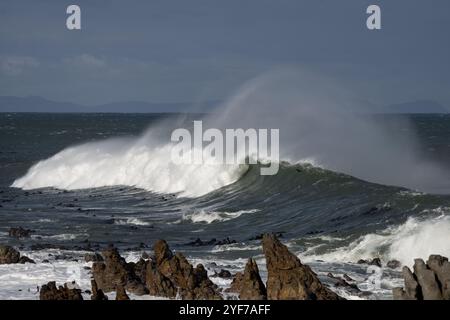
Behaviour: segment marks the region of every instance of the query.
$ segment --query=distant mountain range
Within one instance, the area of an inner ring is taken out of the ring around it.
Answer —
[[[205,112],[213,109],[217,102],[207,102],[199,104],[189,103],[154,103],[139,101],[131,101],[117,102],[99,105],[88,106],[67,102],[58,102],[50,100],[37,96],[18,97],[14,96],[0,96],[0,112],[36,112],[59,113],[150,113],[201,112]]]
[[[74,112],[79,113],[89,112],[94,113],[149,113],[202,112],[211,112],[221,103],[218,101],[211,101],[200,104],[188,103],[154,103],[139,101],[125,101],[92,106],[88,106],[67,102],[58,102],[50,100],[37,96],[18,97],[14,96],[0,96],[0,112],[38,112],[61,113],[70,113]],[[380,108],[374,108],[373,113],[449,113],[450,109],[434,101],[428,100],[418,100],[416,101],[396,104]]]

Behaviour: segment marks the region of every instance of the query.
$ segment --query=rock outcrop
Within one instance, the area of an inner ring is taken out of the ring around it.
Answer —
[[[97,282],[96,284],[95,280],[91,280],[91,285],[92,291],[91,300],[101,301],[106,300],[108,300],[108,298],[101,289],[98,289]]]
[[[104,262],[94,262],[92,269],[93,276],[98,288],[107,293],[108,292],[116,291],[120,285],[130,292],[137,295],[143,295],[148,293],[148,291],[141,279],[135,274],[134,265],[126,262],[124,258],[122,258],[116,248],[110,248],[102,252]]]
[[[148,264],[147,268],[146,283],[151,293],[167,297],[172,298],[178,295],[183,299],[194,300],[203,300],[222,299],[217,287],[208,277],[205,268],[200,264],[194,268],[181,253],[173,254],[164,240],[158,240],[154,246],[155,260]]]
[[[250,258],[247,263],[242,277],[240,286],[239,295],[240,300],[267,300],[267,294],[265,286],[260,276],[258,267],[255,261]]]
[[[118,285],[116,289],[116,299],[114,300],[121,301],[130,300],[129,296],[127,294],[125,289],[122,285]]]
[[[42,286],[40,290],[40,300],[84,300],[81,294],[81,290],[77,289],[72,289],[68,288],[67,283],[63,286],[56,287],[56,282],[50,282]]]
[[[237,272],[235,275],[229,288],[226,289],[225,292],[232,293],[239,293],[241,289],[242,286],[243,274],[242,272]]]
[[[386,267],[393,269],[396,269],[400,267],[401,265],[400,261],[396,260],[391,260],[387,262]]]
[[[297,256],[289,252],[288,248],[279,241],[275,235],[271,234],[265,234],[262,241],[263,245],[263,250],[265,255],[268,274],[267,287],[267,298],[273,300],[337,300],[342,299],[338,295],[322,284],[315,273],[307,265],[303,265]]]
[[[35,263],[33,260],[25,256],[21,256],[19,251],[10,246],[6,246],[0,245],[0,264],[11,264],[22,263],[20,264],[29,263]]]
[[[27,229],[20,227],[16,227],[18,228],[10,228],[8,232],[9,237],[18,238],[25,238],[30,237],[30,236],[33,231],[29,229]]]
[[[404,288],[393,288],[393,295],[395,300],[450,300],[450,265],[448,258],[437,255],[431,255],[426,263],[421,259],[415,259],[413,269],[413,273],[407,266],[403,267],[403,276],[405,283]]]

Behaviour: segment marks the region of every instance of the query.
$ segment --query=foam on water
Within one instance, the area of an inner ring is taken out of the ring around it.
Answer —
[[[150,225],[150,223],[149,223],[137,218],[127,218],[125,219],[116,219],[114,222],[114,224],[119,225],[132,225],[143,226]]]
[[[253,213],[258,212],[258,209],[252,209],[248,210],[241,210],[233,212],[228,212],[224,211],[224,212],[215,211],[209,212],[205,210],[199,210],[192,213],[184,214],[182,220],[186,221],[190,221],[194,223],[204,223],[209,224],[213,222],[221,222],[226,221],[237,218],[244,214]]]
[[[206,164],[176,164],[170,160],[173,144],[161,145],[156,145],[146,140],[148,134],[136,140],[124,139],[117,139],[85,144],[65,149],[48,159],[39,162],[28,170],[26,175],[14,181],[12,187],[22,188],[26,190],[39,188],[50,187],[69,190],[123,185],[141,188],[152,192],[177,194],[181,196],[194,197],[200,196],[237,181],[248,168],[244,165]]]
[[[432,254],[439,254],[445,256],[450,256],[450,215],[442,215],[434,218],[430,218],[425,220],[411,217],[405,223],[398,226],[390,227],[378,233],[365,234],[345,247],[340,247],[324,254],[315,255],[312,251],[308,251],[307,255],[311,258],[333,262],[337,261],[346,262],[355,262],[361,259],[379,257],[386,262],[393,259],[399,260],[404,265],[411,266],[414,262],[414,258],[421,258],[425,260]],[[434,211],[439,212],[444,209],[439,208]]]

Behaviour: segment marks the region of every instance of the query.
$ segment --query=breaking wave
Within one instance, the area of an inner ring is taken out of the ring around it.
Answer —
[[[45,160],[39,162],[28,170],[26,175],[14,181],[11,186],[27,190],[48,187],[70,190],[123,185],[135,187],[154,192],[161,193],[178,194],[179,196],[194,197],[200,196],[232,183],[239,179],[248,167],[244,165],[201,165],[189,164],[179,165],[170,161],[172,144],[162,146],[146,145],[142,139],[133,142],[128,139],[113,140],[86,144],[68,148]]]
[[[434,254],[439,254],[445,256],[450,256],[450,215],[442,215],[437,217],[423,220],[419,218],[408,218],[405,223],[397,226],[392,226],[378,233],[370,233],[362,236],[344,247],[340,247],[324,254],[315,255],[311,251],[308,255],[320,260],[329,261],[354,262],[363,259],[379,257],[385,262],[395,259],[399,261],[404,265],[411,266],[416,258],[428,259],[429,255]],[[442,208],[438,208],[437,211],[442,211]]]

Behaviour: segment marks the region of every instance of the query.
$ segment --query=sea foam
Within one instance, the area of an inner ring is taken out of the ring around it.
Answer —
[[[39,162],[29,169],[26,175],[14,181],[12,187],[22,188],[26,190],[47,187],[70,190],[123,185],[135,187],[154,192],[175,194],[179,196],[194,197],[200,196],[237,181],[242,174],[249,168],[245,165],[195,164],[174,164],[170,160],[173,144],[159,145],[154,145],[145,140],[146,134],[142,137],[134,140],[130,139],[117,139],[85,144],[67,148],[48,159]]]
[[[340,247],[330,252],[319,255],[310,252],[308,259],[314,258],[315,259],[333,262],[355,262],[361,259],[379,257],[385,262],[394,259],[398,260],[404,265],[411,266],[416,258],[428,259],[429,255],[434,254],[439,254],[445,256],[450,256],[450,215],[439,215],[441,216],[425,219],[409,217],[405,223],[397,226],[392,226],[380,232],[367,234],[361,237],[344,247]],[[443,208],[437,208],[435,212],[442,212]]]

